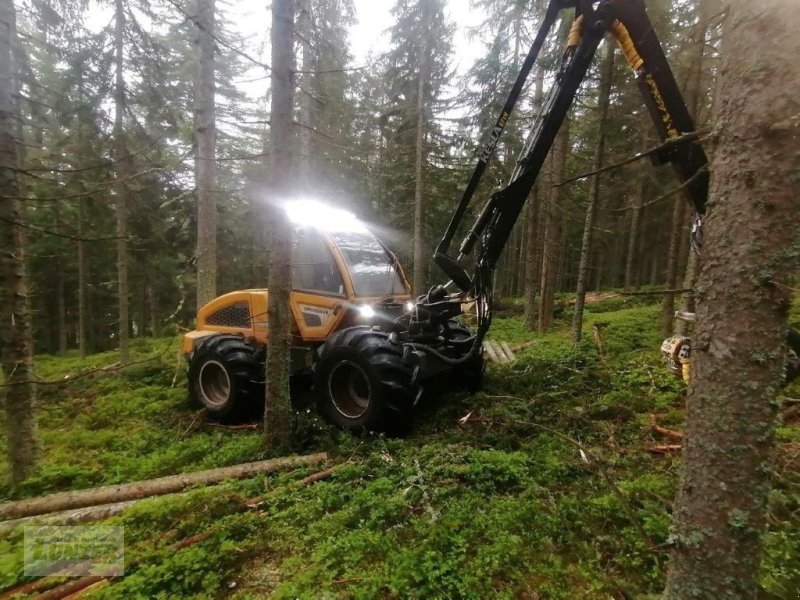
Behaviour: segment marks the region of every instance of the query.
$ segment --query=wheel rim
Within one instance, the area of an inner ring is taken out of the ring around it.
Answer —
[[[205,401],[211,406],[218,407],[224,404],[229,399],[231,388],[229,375],[223,365],[217,361],[207,361],[202,366],[198,377],[201,394]]]
[[[328,392],[334,406],[339,413],[348,418],[353,419],[361,417],[369,409],[372,388],[369,379],[364,369],[356,363],[351,361],[341,361],[331,369],[328,379]]]

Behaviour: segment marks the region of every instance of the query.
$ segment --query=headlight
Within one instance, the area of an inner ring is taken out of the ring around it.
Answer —
[[[415,308],[415,304],[411,301],[407,301],[404,305],[406,312],[413,312]]]
[[[359,307],[360,316],[364,318],[369,319],[373,318],[375,315],[375,310],[369,305],[363,305]]]

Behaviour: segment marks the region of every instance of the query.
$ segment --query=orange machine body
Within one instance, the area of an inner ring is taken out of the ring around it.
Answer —
[[[293,318],[293,346],[316,346],[325,341],[329,335],[343,328],[359,324],[361,306],[375,305],[388,297],[403,302],[410,300],[410,287],[396,258],[366,228],[352,232],[333,232],[312,228],[297,227],[292,259],[293,289],[290,296],[290,306]],[[185,334],[181,348],[185,355],[191,354],[198,342],[207,336],[218,333],[237,334],[264,345],[269,334],[268,289],[235,290],[218,297],[202,307],[198,312],[196,329]],[[386,286],[377,293],[376,284]]]

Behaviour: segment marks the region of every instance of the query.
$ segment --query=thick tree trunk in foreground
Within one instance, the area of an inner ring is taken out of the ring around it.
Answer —
[[[545,224],[540,283],[540,297],[538,317],[538,333],[546,333],[552,322],[556,275],[559,263],[559,255],[562,250],[559,246],[562,238],[562,209],[559,205],[563,188],[559,187],[550,187],[545,218]],[[564,121],[556,140],[553,157],[553,167],[551,181],[556,182],[563,182],[569,146],[569,116]]]
[[[268,308],[269,331],[266,374],[265,436],[268,446],[273,449],[289,447],[292,435],[292,413],[289,384],[290,370],[290,340],[292,319],[290,310],[292,231],[282,205],[291,192],[292,162],[294,75],[294,28],[294,0],[272,0],[272,36],[271,115],[270,184],[271,238]]]
[[[537,326],[536,299],[538,288],[538,283],[537,255],[542,236],[538,235],[540,222],[543,217],[541,207],[541,187],[537,181],[533,187],[529,196],[526,217],[525,261],[524,280],[524,326],[527,331],[533,331]],[[544,69],[539,67],[536,73],[534,99],[536,110],[542,111]],[[542,179],[543,170],[538,178]]]
[[[0,196],[7,196],[0,200],[0,311],[0,359],[5,387],[1,389],[6,412],[6,439],[12,486],[26,479],[36,462],[38,446],[36,417],[34,412],[35,394],[34,385],[25,382],[31,378],[32,351],[32,332],[28,302],[24,230],[14,223],[22,222],[17,175],[13,169],[17,166],[16,106],[12,95],[16,87],[12,46],[15,36],[15,15],[13,2],[2,0],[0,4]]]
[[[698,299],[692,383],[687,400],[687,422],[684,437],[684,466],[674,513],[673,543],[666,595],[671,600],[694,598],[755,598],[772,458],[776,412],[775,398],[782,380],[786,353],[785,337],[791,294],[788,288],[800,254],[800,212],[796,195],[800,187],[800,160],[797,116],[800,112],[800,63],[785,58],[800,53],[800,44],[796,32],[796,2],[792,0],[765,0],[757,4],[743,0],[731,1],[723,41],[723,62],[715,121],[720,124],[712,176],[703,261],[698,288],[706,291]]]
[[[216,180],[215,73],[214,42],[215,18],[215,0],[198,0],[195,19],[196,37],[197,76],[195,83],[195,172],[197,195],[197,307],[198,309],[217,296],[217,255],[216,231],[217,227]]]
[[[120,358],[123,362],[128,360],[129,352],[129,327],[128,250],[128,213],[130,206],[130,195],[126,181],[131,174],[130,160],[124,130],[125,87],[124,76],[124,39],[125,17],[123,0],[115,0],[115,33],[114,56],[116,72],[114,98],[115,109],[114,126],[114,152],[117,163],[116,208],[118,299],[118,343]]]
[[[4,519],[25,517],[67,510],[120,502],[179,492],[190,487],[201,485],[208,485],[231,479],[241,479],[289,468],[294,468],[327,461],[327,454],[323,452],[315,454],[283,457],[197,472],[169,476],[125,484],[105,486],[90,489],[58,493],[34,498],[0,504],[0,518]]]
[[[588,281],[589,260],[591,255],[592,238],[595,222],[595,214],[599,198],[600,180],[600,175],[596,175],[591,178],[588,197],[578,274],[575,309],[572,326],[572,339],[575,343],[581,340],[584,307]],[[604,155],[606,127],[614,67],[614,46],[608,41],[601,69],[601,77],[599,85],[597,111],[598,126],[597,140],[592,163],[592,171],[602,168]]]
[[[418,43],[418,55],[420,59],[417,86],[416,126],[414,189],[414,230],[413,253],[413,293],[417,295],[425,293],[425,275],[428,262],[428,257],[424,249],[424,188],[426,104],[425,100],[428,71],[428,57],[426,28],[430,11],[428,10],[429,0],[422,0],[422,6],[423,16]]]

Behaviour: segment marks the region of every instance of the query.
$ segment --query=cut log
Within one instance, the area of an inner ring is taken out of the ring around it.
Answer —
[[[57,512],[4,521],[0,521],[0,533],[4,533],[18,526],[25,525],[74,525],[111,518],[120,514],[139,500],[128,501]]]
[[[328,458],[326,453],[285,457],[198,472],[165,477],[132,483],[62,493],[0,504],[0,518],[17,518],[44,514],[53,512],[133,500],[179,492],[193,486],[214,484],[225,480],[247,478],[284,469],[325,462]]]
[[[34,597],[37,600],[61,600],[109,578],[105,576],[88,576],[68,582]]]
[[[680,451],[682,447],[681,444],[669,444],[667,445],[654,445],[647,448],[649,452],[659,454],[665,454]]]
[[[515,360],[515,356],[512,350],[509,345],[505,342],[501,342],[501,346],[509,361],[513,361]]]
[[[484,343],[484,349],[486,354],[491,362],[500,363],[501,361],[499,358],[494,346],[492,342],[488,341]]]
[[[680,441],[683,439],[683,435],[681,432],[662,427],[657,424],[656,416],[653,414],[651,414],[651,425],[654,431],[660,434],[670,438],[674,440]]]

